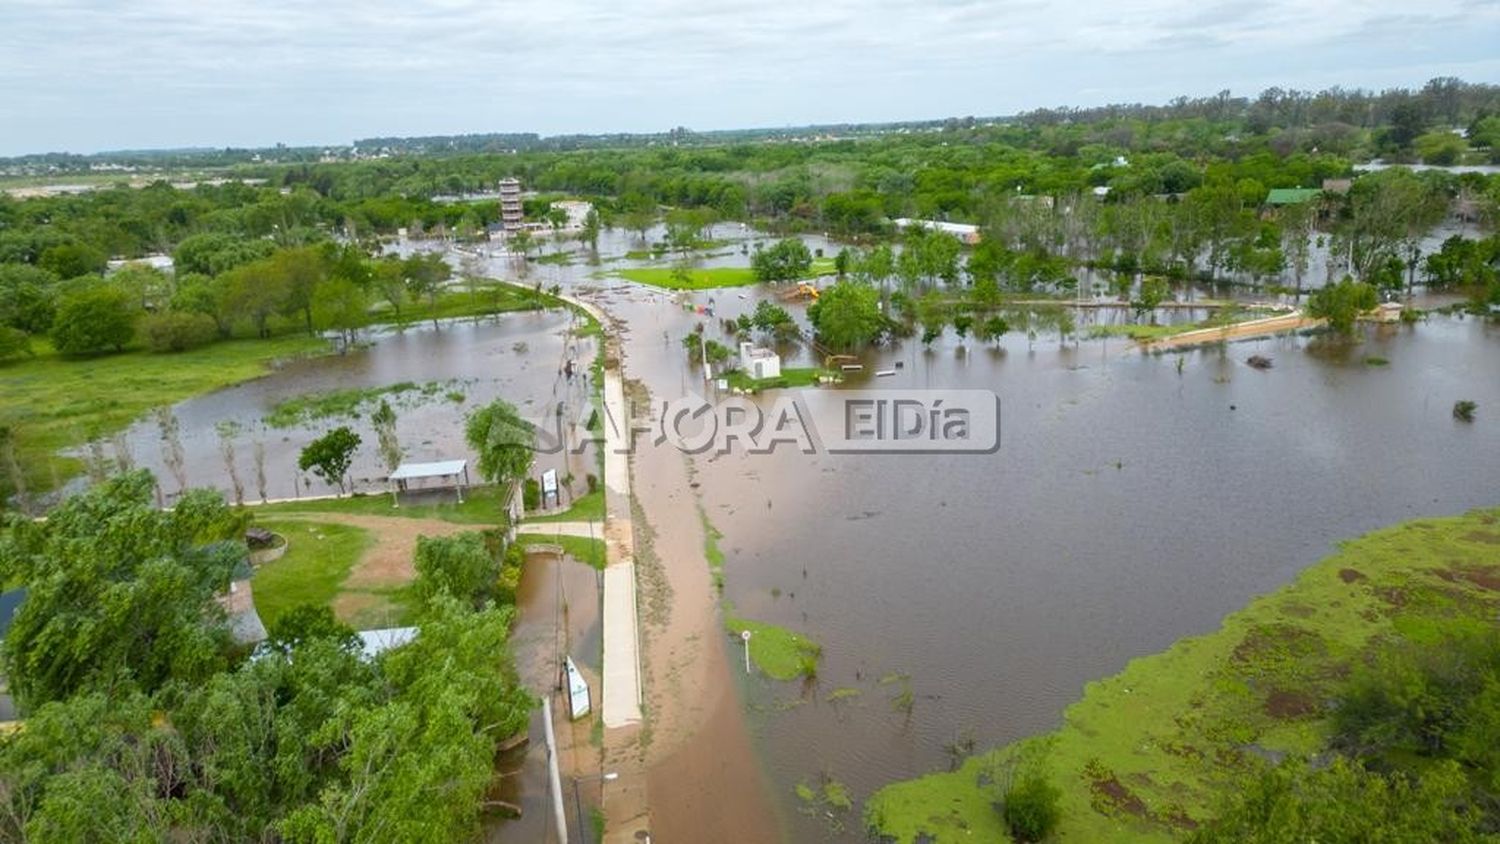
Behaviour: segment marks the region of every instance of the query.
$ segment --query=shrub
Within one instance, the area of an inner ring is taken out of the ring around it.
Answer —
[[[141,339],[152,352],[179,352],[203,346],[212,342],[217,337],[217,326],[213,318],[205,314],[179,311],[174,311],[149,315],[142,319],[140,326]]]
[[[1472,422],[1478,405],[1474,401],[1468,400],[1461,400],[1456,402],[1453,407],[1452,414],[1455,419],[1465,422]]]
[[[501,565],[487,547],[483,536],[476,531],[443,537],[418,537],[414,561],[417,576],[414,585],[416,594],[425,607],[438,595],[445,593],[476,608],[482,606],[485,599],[492,597],[501,576]]]
[[[121,351],[134,335],[134,325],[137,305],[124,290],[105,285],[95,285],[67,294],[58,306],[51,330],[54,346],[60,353],[68,355],[87,354],[108,350]]]
[[[533,478],[526,478],[523,483],[522,491],[523,495],[523,508],[528,511],[533,511],[539,508],[541,503],[541,488],[539,482]]]
[[[19,329],[6,326],[0,326],[0,360],[12,357],[31,354],[30,337],[26,332]]]
[[[1033,842],[1044,840],[1055,828],[1061,816],[1059,804],[1061,791],[1050,783],[1041,772],[1033,772],[1024,776],[1014,783],[1004,796],[1002,803],[1002,817],[1013,835],[1018,841]]]

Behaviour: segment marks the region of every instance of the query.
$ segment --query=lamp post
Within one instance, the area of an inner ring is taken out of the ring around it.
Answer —
[[[600,780],[602,791],[602,783],[617,780],[619,776],[618,772],[606,772],[604,773],[572,778],[575,797],[575,811],[577,816],[579,829],[579,839],[586,844],[589,840],[587,830],[583,816],[579,788],[580,782]]]

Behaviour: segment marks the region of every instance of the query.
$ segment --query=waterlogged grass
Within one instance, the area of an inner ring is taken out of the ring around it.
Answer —
[[[737,370],[728,373],[724,376],[731,388],[751,392],[757,392],[768,389],[797,388],[817,385],[823,377],[835,375],[831,371],[820,368],[786,368],[777,378],[757,379],[749,377],[746,373]]]
[[[1458,617],[1491,624],[1500,603],[1500,509],[1405,523],[1349,541],[1335,554],[1305,570],[1296,581],[1227,617],[1218,632],[1179,641],[1165,652],[1131,661],[1119,675],[1086,685],[1083,698],[1065,711],[1063,726],[1053,733],[969,758],[960,769],[888,785],[866,802],[865,821],[874,833],[896,842],[1008,841],[995,807],[999,783],[1023,755],[1037,760],[1061,794],[1062,823],[1055,837],[1065,841],[1172,840],[1212,814],[1215,806],[1264,755],[1320,752],[1328,732],[1326,707],[1347,672],[1383,638],[1399,636],[1418,641]]]
[[[821,654],[821,646],[809,639],[786,628],[771,624],[734,617],[732,608],[726,608],[725,627],[736,635],[745,630],[751,631],[750,656],[752,663],[765,674],[775,679],[784,681],[816,675],[817,664]]]
[[[508,488],[493,486],[476,486],[466,490],[463,503],[459,503],[452,492],[437,494],[405,494],[400,507],[394,507],[390,494],[354,495],[345,498],[282,502],[252,506],[258,517],[288,514],[327,513],[430,519],[466,524],[497,526],[506,524],[505,506],[508,498]]]
[[[230,340],[182,353],[160,354],[138,351],[92,358],[69,358],[58,355],[44,339],[33,340],[34,356],[0,364],[0,426],[12,427],[16,437],[18,458],[25,469],[29,490],[52,488],[79,470],[79,461],[59,456],[56,452],[123,430],[154,407],[167,405],[267,374],[280,361],[329,353],[330,345],[322,339],[299,335],[257,340]]]
[[[471,287],[456,289],[448,288],[433,305],[424,300],[404,304],[398,316],[387,302],[375,303],[370,312],[370,324],[411,325],[435,319],[455,319],[562,306],[557,300],[545,293],[498,281],[482,280]]]
[[[1143,325],[1133,324],[1092,326],[1089,330],[1088,337],[1094,339],[1109,337],[1124,337],[1139,341],[1162,339],[1206,327],[1198,324],[1185,323],[1169,325]]]
[[[288,520],[284,521],[262,521],[258,524],[287,538],[289,546],[285,556],[256,568],[251,584],[255,606],[264,624],[269,628],[284,613],[300,605],[330,606],[339,593],[342,584],[360,557],[372,544],[373,538],[368,531],[348,525]]]
[[[747,267],[690,268],[683,271],[670,267],[633,268],[617,270],[615,274],[630,281],[669,289],[696,290],[749,285],[757,283],[753,270]],[[834,263],[832,259],[814,259],[804,278],[813,278],[834,273]]]
[[[604,492],[602,486],[593,492],[587,493],[574,499],[568,509],[555,513],[536,516],[527,515],[523,523],[539,523],[603,521],[605,513],[605,505]]]
[[[399,397],[404,405],[438,398],[459,403],[466,399],[463,393],[452,389],[453,382],[428,382],[421,384],[404,381],[380,387],[339,389],[300,395],[279,403],[262,420],[271,427],[281,429],[325,418],[357,418],[362,412],[372,410],[378,400],[386,396]]]
[[[567,555],[580,562],[600,570],[606,566],[606,545],[602,539],[565,535],[526,533],[519,533],[516,542],[523,547],[537,545],[559,545]]]
[[[617,271],[618,275],[628,280],[643,284],[670,289],[695,290],[748,285],[757,283],[753,271],[748,267],[722,267],[685,270],[685,275],[673,268],[652,267],[622,269]]]
[[[705,558],[709,567],[712,580],[717,591],[722,594],[725,583],[725,556],[718,542],[724,536],[711,522],[700,506],[699,510],[700,518],[705,534],[704,547]]]
[[[31,493],[54,489],[83,468],[80,460],[57,453],[121,431],[155,407],[166,406],[264,375],[282,361],[331,353],[332,347],[325,339],[303,335],[297,320],[272,320],[272,330],[285,332],[267,339],[231,339],[186,352],[163,354],[134,349],[119,354],[77,358],[59,356],[44,337],[32,339],[33,355],[0,363],[0,427],[8,427],[15,435],[16,453]],[[406,304],[398,318],[387,304],[371,308],[369,323],[411,324],[436,318],[451,318],[565,306],[559,298],[501,282],[485,281],[472,290],[453,290],[440,295],[435,307],[425,302]],[[0,492],[10,491],[9,480],[0,483]]]
[[[1282,314],[1262,309],[1237,309],[1233,310],[1222,310],[1210,318],[1194,323],[1185,323],[1162,325],[1151,325],[1129,324],[1092,326],[1088,332],[1088,337],[1092,339],[1107,337],[1124,337],[1142,342],[1164,339],[1188,332],[1214,328],[1227,329],[1237,324]]]

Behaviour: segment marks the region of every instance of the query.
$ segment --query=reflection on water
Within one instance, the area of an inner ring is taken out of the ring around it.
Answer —
[[[1422,325],[1372,328],[1358,347],[1334,347],[1301,337],[1271,338],[1177,355],[1142,356],[1120,339],[1061,343],[1054,327],[1009,334],[995,347],[947,334],[928,350],[914,340],[868,354],[849,386],[994,389],[1002,399],[1002,448],[991,455],[876,456],[732,455],[699,457],[700,493],[726,553],[727,596],[744,616],[794,627],[822,643],[824,661],[812,686],[750,682],[745,691],[753,728],[795,841],[827,836],[825,822],[797,813],[792,785],[827,773],[863,797],[886,782],[947,766],[946,744],[971,738],[984,747],[1052,728],[1086,682],[1119,671],[1128,660],[1213,628],[1224,614],[1290,579],[1342,538],[1414,516],[1452,513],[1500,501],[1500,423],[1500,327],[1436,316]],[[582,396],[559,377],[569,315],[553,312],[395,335],[348,357],[296,363],[270,377],[179,405],[191,483],[225,485],[213,425],[227,418],[252,424],[280,399],[333,387],[460,379],[467,398],[461,408],[438,403],[400,411],[403,437],[415,459],[463,454],[462,411],[499,394],[526,408]],[[528,280],[588,294],[623,322],[627,373],[664,399],[704,390],[679,343],[694,326],[748,313],[767,292],[754,287],[678,294],[626,284],[603,274],[629,261],[534,266]],[[521,670],[543,685],[550,669],[547,590],[559,587],[556,575],[528,568],[517,647],[532,655]],[[296,452],[322,425],[300,431],[264,432],[274,496],[294,494]],[[130,430],[136,460],[159,468],[156,427],[148,421]],[[544,816],[533,768],[516,780],[529,817]],[[595,615],[569,617],[570,642],[597,642]],[[1479,422],[1456,425],[1449,410],[1461,397],[1479,403]],[[1120,309],[1080,312],[1081,329],[1127,319]],[[635,247],[634,237],[613,231],[600,244],[607,257]],[[737,242],[705,265],[746,263]],[[787,366],[819,363],[803,348],[786,347]],[[368,446],[353,473],[366,478],[378,473]],[[909,715],[891,703],[908,681],[913,701]],[[564,585],[585,595],[588,571],[566,575]],[[1274,359],[1269,372],[1244,365],[1250,353]],[[1203,319],[1205,312],[1163,312],[1163,320]],[[714,320],[685,310],[714,300]],[[835,688],[860,689],[860,695],[830,703]],[[899,363],[896,376],[874,380],[867,374]],[[597,655],[584,648],[573,653],[597,668]],[[593,461],[575,460],[581,478]],[[838,247],[812,237],[830,255]]]
[[[516,405],[525,416],[552,417],[559,402],[567,404],[563,418],[573,420],[589,400],[582,378],[566,379],[561,372],[568,357],[588,362],[595,352],[592,338],[576,338],[573,313],[559,310],[505,314],[493,320],[446,322],[436,331],[429,324],[378,334],[370,345],[344,355],[294,361],[267,376],[176,404],[186,475],[190,487],[211,486],[230,493],[231,483],[217,430],[226,421],[239,426],[232,438],[235,461],[248,501],[258,498],[254,452],[257,442],[263,447],[267,497],[274,498],[329,494],[334,489],[296,467],[298,454],[312,439],[338,425],[349,425],[363,440],[350,471],[357,488],[377,492],[386,473],[380,462],[366,406],[361,417],[320,419],[286,429],[271,429],[262,420],[277,404],[295,397],[344,389],[383,387],[404,382],[442,384],[428,396],[415,391],[388,396],[398,416],[397,429],[406,459],[416,461],[474,457],[464,439],[463,421],[468,413],[499,396]],[[176,492],[156,423],[149,418],[135,423],[125,435],[134,463],[153,471],[168,494]],[[582,479],[595,468],[589,455],[539,455],[538,471],[553,467]]]
[[[1371,328],[1360,345],[1340,348],[1305,337],[1271,338],[1183,354],[1144,357],[1123,339],[1060,344],[1055,331],[1008,335],[997,348],[949,334],[926,350],[916,340],[866,355],[863,387],[990,388],[1002,399],[1002,448],[992,455],[877,456],[731,455],[698,458],[706,511],[725,537],[727,597],[743,615],[796,628],[823,643],[824,661],[812,686],[752,682],[746,691],[752,724],[795,841],[827,836],[825,821],[799,813],[792,786],[827,773],[863,796],[892,780],[948,766],[945,745],[973,737],[981,748],[1050,729],[1086,684],[1185,635],[1206,632],[1251,597],[1287,582],[1341,539],[1412,516],[1459,512],[1500,501],[1500,425],[1455,425],[1449,410],[1460,397],[1500,410],[1500,328],[1470,319],[1435,317],[1422,325]],[[702,389],[678,342],[700,319],[662,293],[609,284],[596,295],[632,327],[626,350],[629,371],[664,398]],[[751,311],[761,293],[716,290],[720,318]],[[909,717],[893,703],[905,684],[889,675],[908,676],[914,701]],[[1268,372],[1244,364],[1251,353],[1274,359]],[[873,380],[868,373],[899,363],[898,375]],[[846,686],[862,694],[831,703],[829,695]]]

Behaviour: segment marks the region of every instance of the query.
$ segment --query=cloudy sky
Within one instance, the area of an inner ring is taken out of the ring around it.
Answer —
[[[1179,94],[1252,93],[1273,85],[1304,88],[1416,86],[1438,74],[1500,83],[1500,0],[768,0],[318,0],[0,0],[0,154],[187,146],[345,144],[358,137],[504,131],[555,133],[725,128],[1003,114],[1041,106],[1163,101]]]

